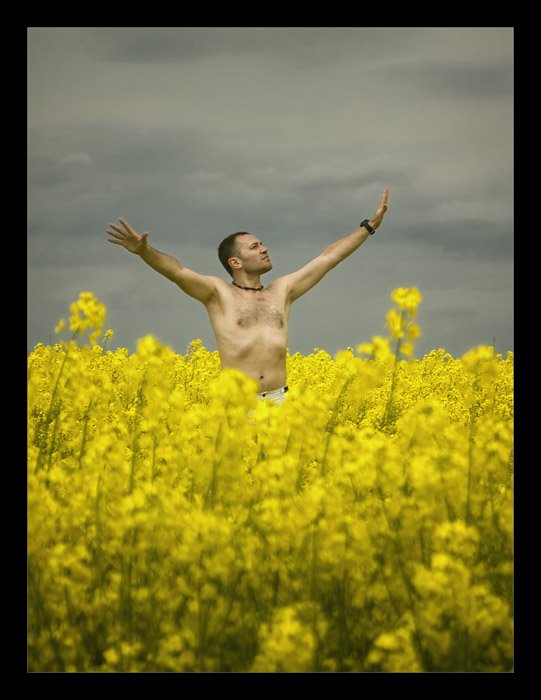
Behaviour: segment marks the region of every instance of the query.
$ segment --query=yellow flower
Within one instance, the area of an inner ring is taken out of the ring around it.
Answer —
[[[358,352],[372,355],[374,359],[385,361],[393,357],[393,353],[391,348],[389,339],[379,335],[373,337],[371,343],[365,343],[359,344],[356,348]]]
[[[86,330],[90,330],[89,340],[93,346],[99,336],[106,317],[106,309],[105,305],[95,298],[91,292],[81,292],[77,301],[70,304],[70,308],[71,314],[69,324],[70,330],[76,334],[80,335],[84,334]]]
[[[104,656],[108,664],[112,665],[112,666],[116,665],[120,661],[120,657],[117,651],[114,647],[112,647],[104,651]]]
[[[416,287],[404,288],[398,287],[391,294],[392,301],[401,309],[407,310],[411,316],[415,316],[416,310],[422,301],[422,294]]]
[[[403,342],[400,347],[400,352],[407,357],[411,357],[413,355],[414,351],[414,347],[413,343],[409,342]]]
[[[393,307],[387,312],[386,319],[386,323],[391,333],[391,337],[399,339],[404,337],[404,329],[405,323],[403,314],[398,313]]]
[[[407,338],[411,341],[417,339],[420,335],[420,329],[419,325],[411,321],[407,325]]]
[[[513,355],[501,356],[483,345],[456,359],[440,347],[416,361],[395,360],[395,350],[409,358],[421,329],[411,320],[419,296],[407,289],[396,290],[388,337],[377,336],[356,348],[366,359],[350,351],[286,354],[289,396],[281,408],[255,400],[256,384],[243,373],[221,369],[219,356],[195,339],[182,356],[149,335],[139,341],[135,352],[88,347],[105,317],[105,308],[87,291],[73,305],[71,322],[80,330],[78,342],[37,345],[28,357],[28,660],[32,672],[415,672],[430,671],[507,672],[513,669]]]

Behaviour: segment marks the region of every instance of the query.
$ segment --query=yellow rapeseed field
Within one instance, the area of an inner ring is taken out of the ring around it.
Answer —
[[[55,330],[74,337],[50,346],[38,344],[29,356],[28,589],[28,670],[39,672],[352,672],[509,671],[513,669],[513,356],[495,355],[492,346],[478,346],[456,359],[441,348],[414,360],[414,342],[420,331],[414,319],[421,294],[414,288],[394,290],[387,320],[388,335],[331,356],[323,350],[287,356],[289,393],[282,406],[256,400],[254,383],[238,371],[220,371],[219,357],[194,340],[183,357],[149,336],[139,341],[135,352],[106,350],[112,331],[103,332],[106,308],[90,293],[84,291]]]

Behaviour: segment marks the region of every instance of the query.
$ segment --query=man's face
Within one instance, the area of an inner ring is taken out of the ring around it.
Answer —
[[[272,266],[267,247],[257,238],[250,234],[237,237],[236,242],[237,254],[236,258],[241,261],[243,269],[250,273],[262,274],[271,270]]]

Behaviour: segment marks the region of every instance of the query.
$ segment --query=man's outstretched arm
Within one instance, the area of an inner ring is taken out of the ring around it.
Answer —
[[[184,292],[203,303],[207,303],[216,290],[216,278],[199,274],[183,266],[179,260],[148,245],[149,232],[145,232],[140,235],[123,219],[119,218],[121,226],[110,224],[107,233],[110,237],[109,242],[121,246],[140,257],[151,267],[179,286]]]
[[[355,251],[370,235],[367,227],[361,226],[350,234],[335,241],[328,246],[315,258],[299,270],[286,276],[289,299],[294,301],[305,293],[321,280],[325,274]],[[384,189],[377,211],[367,223],[375,230],[380,226],[384,215],[387,210],[388,189]]]

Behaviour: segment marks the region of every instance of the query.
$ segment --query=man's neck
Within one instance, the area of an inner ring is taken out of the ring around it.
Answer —
[[[233,279],[233,283],[237,286],[242,288],[253,289],[259,289],[262,287],[261,278],[260,274],[250,274],[242,271],[234,275]]]

